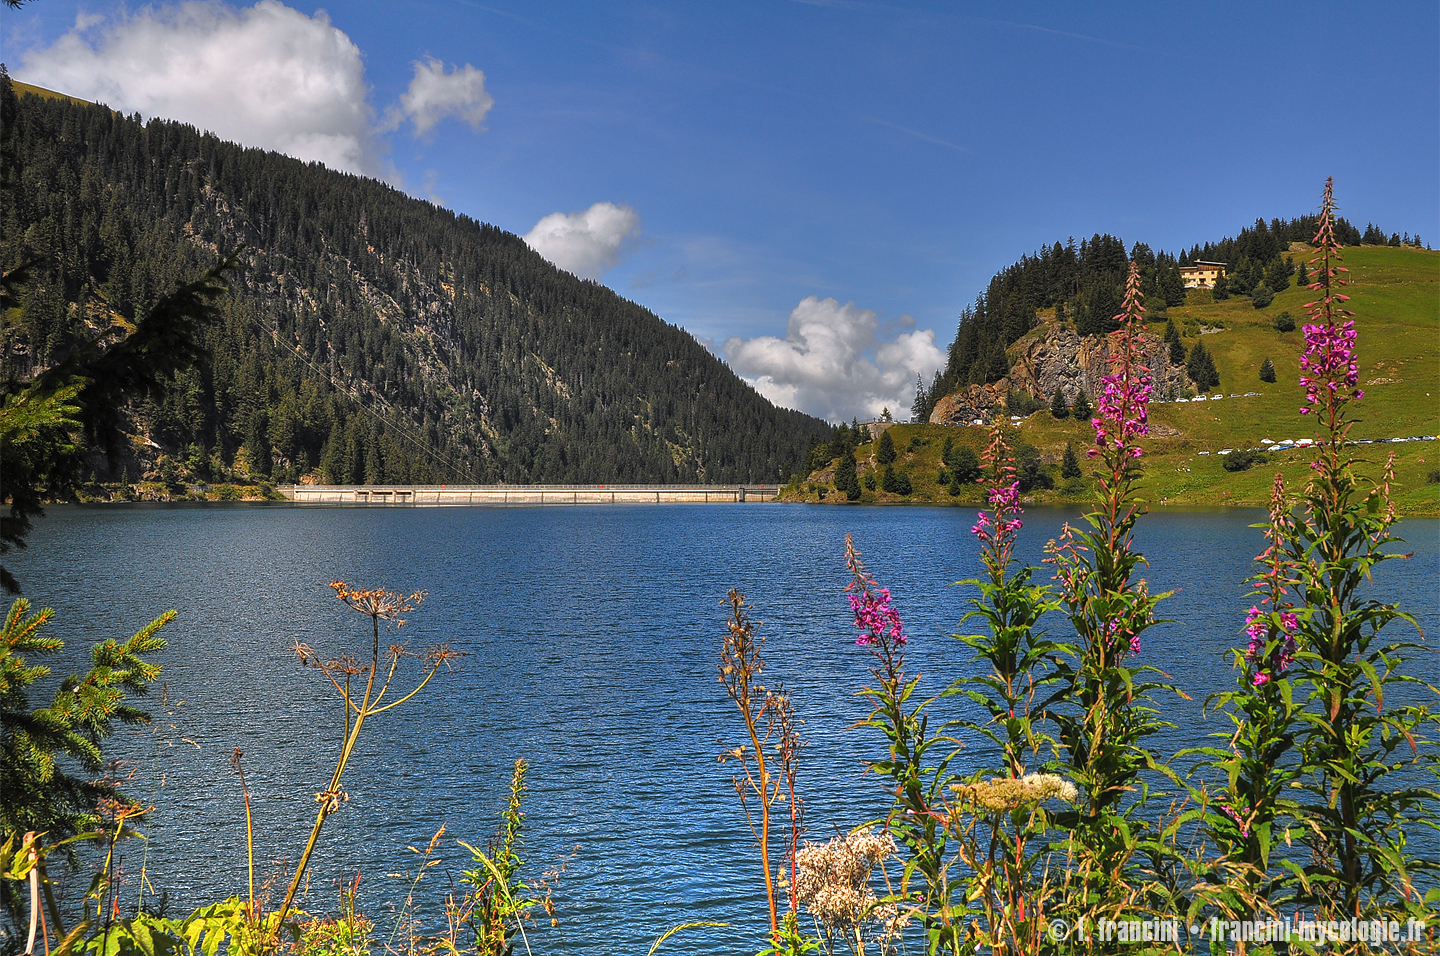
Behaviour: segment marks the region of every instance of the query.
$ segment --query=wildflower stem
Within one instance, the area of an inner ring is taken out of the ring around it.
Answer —
[[[372,660],[361,705],[357,710],[353,727],[348,732],[329,785],[326,791],[317,797],[320,803],[315,822],[276,919],[277,933],[291,907],[326,819],[338,806],[338,795],[340,781],[366,718],[378,671],[378,615],[372,615]],[[350,701],[347,695],[346,703],[347,725]]]
[[[404,596],[386,589],[353,590],[342,582],[331,582],[337,597],[353,609],[370,618],[372,627],[371,659],[363,665],[348,654],[331,661],[319,661],[307,646],[296,644],[301,663],[317,667],[341,693],[345,718],[345,735],[328,788],[315,796],[319,805],[315,821],[282,904],[275,919],[276,937],[270,941],[270,946],[279,946],[278,934],[290,910],[325,822],[345,798],[339,786],[367,718],[390,709],[413,698],[433,677],[440,667],[461,655],[443,645],[432,648],[423,655],[424,675],[415,688],[401,698],[383,706],[378,705],[392,684],[401,656],[422,657],[408,652],[405,645],[390,645],[384,678],[380,677],[379,621],[383,619],[397,628],[406,623],[400,616],[412,610],[424,599],[424,591]],[[364,692],[357,704],[351,692],[352,678],[362,673],[366,676]],[[344,676],[343,686],[336,677],[337,673]]]

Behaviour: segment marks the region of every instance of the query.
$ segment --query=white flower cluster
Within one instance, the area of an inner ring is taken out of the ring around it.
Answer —
[[[1036,805],[1050,799],[1057,798],[1072,804],[1078,800],[1079,792],[1074,784],[1056,774],[1026,774],[1020,778],[993,778],[987,782],[952,787],[958,803],[984,812],[1003,813],[1025,806]]]
[[[877,913],[876,898],[868,885],[873,868],[897,851],[890,835],[874,835],[870,828],[863,828],[850,834],[837,837],[824,844],[807,843],[796,853],[794,871],[796,897],[828,931],[854,929],[870,918],[884,919],[892,914]]]

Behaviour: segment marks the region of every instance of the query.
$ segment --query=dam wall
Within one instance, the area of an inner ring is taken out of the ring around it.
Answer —
[[[748,484],[742,485],[379,485],[364,486],[294,485],[282,490],[296,504],[388,506],[455,506],[496,507],[624,504],[717,504],[762,503],[774,501],[780,489],[779,485]]]

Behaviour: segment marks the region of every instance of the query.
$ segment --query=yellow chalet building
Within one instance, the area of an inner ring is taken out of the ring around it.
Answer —
[[[1193,265],[1179,267],[1180,274],[1185,288],[1214,288],[1216,281],[1226,275],[1226,264],[1222,263],[1197,260]]]

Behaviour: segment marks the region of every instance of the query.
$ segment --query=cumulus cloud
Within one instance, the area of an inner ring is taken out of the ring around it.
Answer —
[[[583,212],[568,214],[557,212],[544,217],[523,237],[528,244],[550,262],[583,278],[598,279],[601,273],[614,266],[640,236],[640,217],[632,207],[599,201]]]
[[[791,313],[785,337],[729,338],[723,348],[727,363],[770,401],[833,421],[876,418],[887,406],[902,421],[910,414],[917,374],[928,383],[946,359],[936,344],[933,329],[902,331],[887,336],[874,311],[857,308],[853,303],[812,296],[802,300]],[[913,321],[905,319],[904,326],[913,327]]]
[[[99,22],[85,18],[51,46],[27,53],[17,74],[28,81],[130,112],[179,119],[243,144],[276,150],[343,170],[372,175],[383,175],[384,167],[373,131],[360,49],[321,12],[311,18],[274,0],[262,0],[253,7],[238,11],[216,2],[189,2],[167,7],[146,7]]]
[[[414,78],[378,126],[369,102],[361,50],[321,11],[310,17],[275,0],[264,0],[239,11],[214,0],[193,0],[107,16],[78,14],[74,28],[50,46],[27,52],[16,75],[28,81],[129,112],[180,120],[245,145],[271,149],[337,169],[395,180],[382,136],[408,119],[419,136],[452,115],[478,130],[494,102],[484,88],[484,73],[472,66],[450,67],[432,58],[414,64]]]
[[[416,135],[423,135],[444,117],[453,116],[464,121],[478,131],[485,117],[493,105],[493,99],[484,88],[485,74],[468,63],[462,68],[452,68],[449,73],[441,61],[431,58],[424,62],[414,62],[414,76],[406,93],[400,97],[400,111],[411,120]]]

